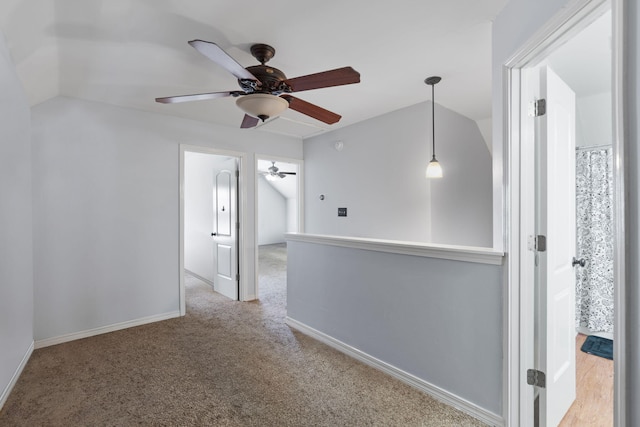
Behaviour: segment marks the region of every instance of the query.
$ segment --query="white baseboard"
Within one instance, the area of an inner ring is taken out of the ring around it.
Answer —
[[[0,410],[2,409],[12,390],[31,356],[33,352],[34,348],[34,342],[32,341],[29,347],[23,357],[19,365],[11,379],[9,383],[5,388],[0,396]]]
[[[35,348],[37,349],[59,344],[76,340],[102,334],[116,331],[142,325],[156,322],[173,318],[180,317],[180,311],[176,311],[174,312],[166,313],[114,324],[92,329],[68,334],[36,341],[35,344]]]
[[[504,419],[500,416],[443,389],[427,382],[392,365],[380,360],[349,345],[294,319],[287,317],[286,320],[287,325],[323,343],[389,375],[431,396],[440,401],[492,426],[504,426]]]
[[[205,283],[209,285],[213,288],[214,286],[214,282],[201,276],[185,268],[184,271],[190,275],[195,277]]]
[[[577,332],[588,336],[592,335],[612,340],[614,339],[614,334],[611,332],[596,332],[590,331],[587,327],[579,326],[577,328]]]

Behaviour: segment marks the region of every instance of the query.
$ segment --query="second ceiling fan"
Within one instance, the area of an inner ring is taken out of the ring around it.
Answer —
[[[295,175],[298,173],[292,171],[288,172],[280,171],[280,169],[275,165],[275,161],[272,161],[272,166],[270,166],[266,172],[261,172],[261,175],[264,175],[267,180],[273,181],[279,178],[281,179],[286,177],[288,175]]]
[[[260,120],[264,121],[281,113],[289,108],[328,124],[337,123],[342,116],[289,94],[290,93],[335,86],[360,83],[360,74],[350,66],[288,79],[282,71],[265,64],[275,55],[275,48],[265,44],[254,44],[251,48],[251,53],[261,64],[244,68],[215,43],[199,40],[193,40],[188,43],[202,54],[224,68],[237,78],[240,90],[174,96],[155,98],[158,103],[175,103],[211,99],[230,96],[239,98],[235,103],[246,113],[240,128],[251,128],[256,126]]]

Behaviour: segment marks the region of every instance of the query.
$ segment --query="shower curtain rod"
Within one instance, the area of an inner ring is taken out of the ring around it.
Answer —
[[[576,151],[584,150],[588,150],[593,149],[593,150],[600,149],[611,148],[612,146],[612,144],[603,144],[599,145],[591,146],[575,147]]]

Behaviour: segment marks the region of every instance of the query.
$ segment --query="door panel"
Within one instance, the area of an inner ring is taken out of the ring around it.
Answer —
[[[215,199],[217,208],[215,217],[216,223],[216,228],[218,236],[231,236],[231,226],[232,220],[231,216],[232,212],[231,205],[231,178],[232,171],[224,170],[216,174],[216,190]]]
[[[575,94],[549,67],[540,67],[540,96],[546,100],[546,114],[537,118],[538,123],[536,135],[537,153],[537,234],[546,236],[546,251],[538,253],[538,267],[536,273],[539,302],[539,370],[546,373],[546,387],[540,389],[540,426],[557,426],[575,399],[576,389],[575,334],[575,274],[572,260],[576,253],[575,186]]]
[[[222,277],[226,279],[231,279],[233,269],[231,264],[232,260],[232,247],[227,245],[219,244],[217,246],[217,275]]]
[[[237,237],[238,233],[237,186],[237,159],[230,159],[222,165],[223,169],[216,172],[214,180],[214,226],[213,239],[216,258],[214,262],[214,290],[234,300],[239,300],[238,265],[238,252]]]

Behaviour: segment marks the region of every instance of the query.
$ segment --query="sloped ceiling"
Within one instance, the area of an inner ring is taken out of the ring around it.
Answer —
[[[404,0],[399,2],[366,0],[302,2],[298,0],[273,0],[268,2],[235,0],[4,0],[0,3],[0,24],[31,103],[35,105],[59,94],[225,125],[239,127],[243,114],[230,98],[171,105],[156,104],[155,97],[238,89],[235,78],[189,46],[186,42],[195,38],[215,42],[244,66],[257,64],[248,51],[253,43],[266,43],[276,47],[276,54],[269,64],[294,77],[349,65],[361,73],[361,84],[308,91],[298,94],[300,98],[341,114],[343,118],[338,124],[329,126],[291,110],[286,111],[282,117],[312,133],[351,124],[430,99],[430,88],[423,83],[426,77],[439,74],[443,79],[436,89],[437,102],[474,120],[485,119],[491,115],[491,21],[508,0]],[[291,130],[296,135],[305,130]]]

